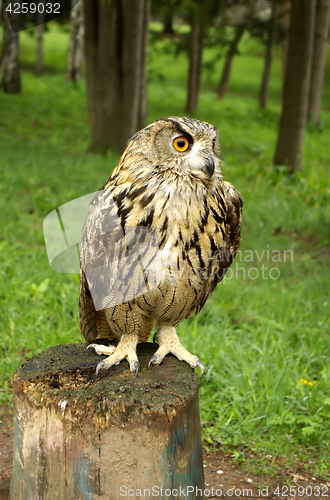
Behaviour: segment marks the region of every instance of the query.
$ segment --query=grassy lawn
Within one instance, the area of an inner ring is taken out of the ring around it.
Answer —
[[[229,91],[223,103],[218,101],[213,90],[220,75],[221,61],[204,73],[197,118],[214,123],[219,129],[225,179],[230,181],[241,191],[244,201],[243,239],[241,250],[226,278],[218,287],[201,313],[181,324],[177,331],[187,349],[197,354],[206,366],[205,375],[200,384],[200,403],[204,434],[211,446],[218,444],[251,471],[271,473],[299,459],[315,475],[330,480],[330,313],[330,184],[330,56],[327,68],[322,133],[307,129],[302,172],[289,179],[284,168],[275,170],[272,166],[280,109],[281,67],[279,58],[274,59],[269,103],[265,111],[259,110],[256,98],[262,70],[261,47],[246,38],[240,56],[235,59]],[[2,320],[0,335],[0,403],[11,403],[11,375],[27,358],[54,344],[80,341],[78,318],[79,275],[54,273],[49,265],[43,238],[43,219],[58,206],[98,189],[108,178],[119,157],[110,153],[104,158],[86,153],[89,138],[85,83],[74,86],[65,81],[67,34],[56,30],[50,22],[45,44],[46,74],[38,79],[28,68],[34,64],[35,39],[24,32],[20,34],[23,71],[23,92],[20,96],[0,94],[0,205],[1,211],[0,242],[0,313]],[[185,115],[187,60],[182,52],[175,58],[175,42],[165,40],[151,48],[149,71],[149,121],[171,114]],[[212,57],[212,49],[207,49],[204,60]]]

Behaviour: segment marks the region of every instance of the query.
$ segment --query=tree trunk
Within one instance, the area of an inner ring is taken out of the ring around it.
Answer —
[[[203,27],[201,22],[197,13],[193,13],[191,24],[191,30],[189,42],[189,67],[188,84],[187,101],[185,110],[189,113],[193,113],[197,110],[202,66],[203,40],[204,37]]]
[[[21,89],[21,82],[20,73],[18,33],[13,33],[10,24],[7,13],[4,11],[3,22],[4,20],[3,35],[2,71],[2,77],[1,86],[4,91],[10,93],[19,93]],[[4,4],[4,9],[6,9],[11,0],[7,0]]]
[[[266,45],[265,56],[264,67],[261,86],[259,96],[259,104],[261,109],[264,109],[266,107],[268,92],[268,88],[271,70],[272,60],[272,50],[274,34],[275,22],[275,5],[273,2],[272,7],[272,16],[270,22]]]
[[[321,126],[321,112],[322,94],[328,42],[330,15],[330,0],[317,0],[314,43],[311,72],[308,113],[308,118],[315,127],[320,128]]]
[[[160,366],[153,366],[148,370],[148,362],[157,348],[157,344],[147,343],[138,345],[138,354],[141,366],[138,378],[130,372],[125,361],[107,371],[101,375],[95,376],[95,369],[100,357],[86,350],[86,344],[78,343],[54,346],[27,361],[13,376],[14,398],[14,438],[13,471],[10,495],[10,500],[95,500],[102,499],[121,500],[122,496],[148,498],[153,496],[151,492],[158,492],[159,496],[173,499],[178,497],[173,490],[187,491],[187,487],[194,488],[184,497],[193,500],[202,498],[200,493],[204,488],[204,477],[198,394],[198,376],[190,367],[173,356],[166,357]],[[162,487],[165,495],[159,493]]]
[[[274,160],[275,165],[286,165],[290,166],[292,172],[301,169],[302,151],[307,115],[308,94],[313,43],[316,0],[292,0],[291,21],[289,35],[288,57],[282,104],[282,111],[275,155]]]
[[[241,25],[236,28],[236,30],[234,38],[231,43],[227,52],[222,74],[217,91],[218,97],[221,101],[223,99],[226,93],[229,81],[232,63],[234,57],[237,51],[238,45],[245,29],[245,25]]]
[[[76,0],[72,0],[72,7],[70,15],[70,20],[71,28],[67,64],[67,80],[77,83],[81,76],[82,68],[84,33],[84,29],[83,0],[80,0],[77,5]]]
[[[286,34],[286,35],[282,42],[282,98],[283,96],[284,87],[286,68],[287,68],[288,48],[288,43],[290,23],[291,4],[291,0],[283,0],[283,8],[284,14],[282,17],[282,22],[283,28]]]
[[[173,9],[171,8],[167,9],[165,9],[164,14],[164,21],[163,34],[166,35],[172,35],[175,33],[173,27]]]
[[[145,0],[144,5],[144,9],[142,33],[142,49],[141,70],[140,87],[139,108],[137,124],[137,129],[140,129],[146,126],[147,122],[147,56],[148,40],[149,26],[150,14],[151,0]]]
[[[44,31],[45,15],[45,11],[41,12],[40,13],[38,8],[37,19],[37,40],[36,63],[36,67],[35,71],[37,76],[41,76],[43,71],[43,37]],[[43,4],[43,0],[40,0],[37,4],[37,6]]]
[[[114,0],[108,3],[101,0],[85,0],[84,5],[85,30],[86,74],[91,139],[90,150],[97,151],[103,153],[109,149],[116,151],[121,151],[128,140],[141,124],[142,111],[141,100],[141,93],[144,86],[141,82],[144,77],[145,55],[147,38],[145,34],[146,26],[146,0]]]

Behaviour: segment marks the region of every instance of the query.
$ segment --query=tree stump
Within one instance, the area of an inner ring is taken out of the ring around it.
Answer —
[[[139,376],[129,371],[127,361],[95,376],[95,368],[101,357],[90,351],[86,352],[87,343],[59,345],[48,349],[25,363],[13,376],[14,392],[14,460],[10,500],[68,500],[121,499],[125,496],[130,497],[165,496],[169,498],[203,498],[204,486],[198,393],[198,375],[185,363],[179,361],[169,354],[160,366],[153,366],[147,371],[148,361],[157,348],[157,344],[147,343],[138,345],[138,355],[141,366]]]

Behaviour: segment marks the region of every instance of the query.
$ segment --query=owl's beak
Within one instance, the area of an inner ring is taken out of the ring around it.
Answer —
[[[209,178],[211,178],[214,172],[215,167],[214,160],[211,154],[207,151],[205,151],[205,152],[207,159],[205,166],[206,173],[208,174]]]

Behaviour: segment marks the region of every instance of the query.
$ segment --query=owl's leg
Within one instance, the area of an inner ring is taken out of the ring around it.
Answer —
[[[96,344],[90,344],[87,349],[90,348],[94,348],[97,354],[109,354],[109,356],[98,363],[96,370],[96,376],[101,369],[108,369],[113,366],[119,364],[125,358],[128,362],[130,367],[130,371],[136,372],[136,376],[139,371],[140,365],[137,358],[136,349],[138,341],[138,335],[134,334],[126,334],[121,337],[117,347],[109,346],[109,347]]]
[[[159,365],[167,354],[171,353],[179,359],[179,360],[187,362],[192,368],[200,367],[201,371],[201,377],[203,376],[204,370],[204,366],[197,356],[194,356],[191,354],[183,347],[174,327],[170,326],[161,326],[155,335],[155,337],[159,344],[159,347],[155,354],[152,356],[149,362],[148,367],[149,368],[151,364]]]

